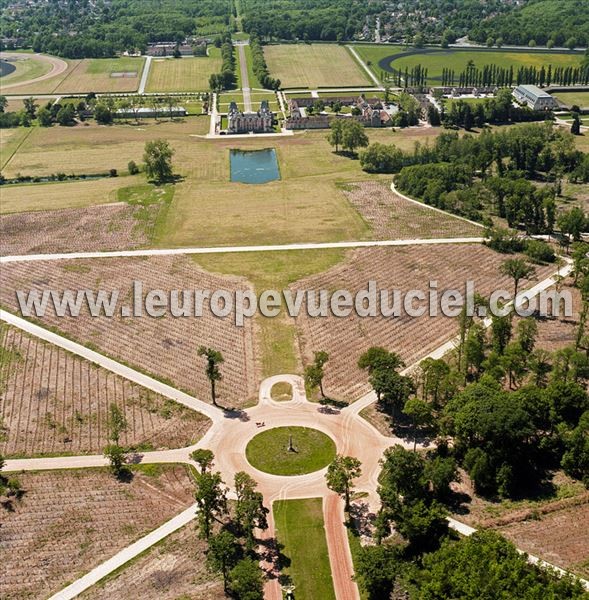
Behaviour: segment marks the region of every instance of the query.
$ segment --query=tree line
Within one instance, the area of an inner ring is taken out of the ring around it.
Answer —
[[[253,71],[262,86],[267,89],[278,90],[281,84],[281,80],[270,76],[264,55],[262,46],[260,40],[257,35],[253,33],[250,35],[249,44],[251,49],[252,59],[252,65]]]
[[[236,63],[235,50],[232,41],[231,34],[228,33],[223,36],[215,40],[215,45],[220,46],[221,50],[222,61],[221,72],[210,75],[209,82],[210,90],[217,92],[235,88],[237,80],[236,73]]]

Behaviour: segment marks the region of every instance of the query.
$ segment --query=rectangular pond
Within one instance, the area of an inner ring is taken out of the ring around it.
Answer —
[[[280,174],[275,149],[270,148],[261,150],[247,151],[232,149],[230,151],[230,165],[231,181],[253,184],[260,184],[280,179]]]

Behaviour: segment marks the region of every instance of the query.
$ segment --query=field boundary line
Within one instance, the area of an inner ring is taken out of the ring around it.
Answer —
[[[221,410],[171,386],[142,373],[117,361],[42,327],[6,311],[0,308],[0,320],[10,324],[34,336],[68,351],[150,390],[162,395],[210,418],[213,424],[221,420],[223,414]]]
[[[350,45],[345,46],[356,61],[358,65],[367,73],[370,78],[376,85],[379,89],[383,89],[382,87],[382,83],[376,76],[368,66],[362,59],[355,49]]]
[[[103,579],[117,569],[121,567],[179,529],[195,519],[198,505],[194,504],[132,544],[124,548],[112,557],[94,568],[86,574],[49,598],[49,600],[71,600]]]
[[[7,159],[5,163],[3,164],[1,168],[4,169],[8,166],[10,162],[18,151],[19,151],[24,142],[26,141],[31,134],[34,128],[30,127],[27,132],[25,136],[23,138],[18,144],[14,151],[12,153]]]
[[[423,245],[480,244],[487,238],[481,237],[454,237],[452,238],[424,238],[397,240],[375,240],[340,242],[310,243],[301,243],[277,245],[243,246],[227,246],[192,248],[150,249],[121,251],[87,252],[69,253],[18,255],[0,257],[0,264],[45,261],[82,259],[147,257],[154,256],[187,255],[234,253],[261,252],[274,252],[298,250],[347,249],[375,247],[389,247]]]
[[[83,59],[79,59],[79,61],[72,69],[68,74],[66,70],[66,76],[58,83],[55,86],[50,93],[57,94],[57,89],[68,80],[78,69],[82,63]],[[66,92],[59,92],[60,96],[68,93]]]
[[[468,223],[483,229],[486,229],[486,227],[480,223],[471,220],[466,218],[449,212],[444,210],[437,207],[432,206],[425,203],[409,197],[405,195],[398,191],[393,180],[391,183],[391,191],[396,194],[400,197],[410,202],[429,209],[445,215],[450,216]]]

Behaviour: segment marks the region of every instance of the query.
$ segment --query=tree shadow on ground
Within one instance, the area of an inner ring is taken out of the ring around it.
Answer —
[[[250,418],[246,412],[242,409],[231,407],[220,407],[223,412],[224,417],[228,419],[237,420],[244,422],[249,422]]]
[[[291,563],[291,559],[282,553],[284,546],[274,537],[258,540],[261,550],[259,554],[261,560],[271,566],[264,569],[269,579],[279,579],[282,585],[286,585],[286,583],[282,583],[282,579],[289,577],[280,574],[280,571],[289,567]]]
[[[354,533],[363,537],[368,537],[372,536],[373,522],[376,516],[373,512],[371,512],[368,503],[364,501],[355,501],[351,503],[349,516],[351,523],[349,526]]]

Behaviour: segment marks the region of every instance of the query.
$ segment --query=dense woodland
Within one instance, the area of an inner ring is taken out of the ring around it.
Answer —
[[[57,0],[50,2],[37,2],[31,6],[27,5],[17,12],[12,12],[9,7],[16,3],[8,0],[0,0],[0,26],[3,37],[24,38],[26,43],[38,51],[70,58],[99,57],[109,57],[124,51],[144,51],[148,42],[167,41],[183,41],[186,37],[219,33],[229,30],[232,20],[231,4],[230,0],[142,0],[116,0],[91,2],[87,0]]]
[[[510,226],[523,228],[529,233],[553,233],[556,216],[555,199],[560,193],[563,177],[575,182],[589,182],[589,156],[575,148],[573,136],[554,127],[549,123],[524,125],[509,130],[493,132],[485,131],[476,137],[470,135],[460,136],[456,133],[442,133],[432,145],[417,145],[413,152],[404,152],[394,146],[374,144],[361,154],[362,167],[367,171],[397,173],[395,183],[399,190],[433,205],[477,221],[483,221],[491,215],[506,219]],[[586,223],[582,220],[580,227],[582,231]]]
[[[486,43],[489,39],[494,40],[498,39],[507,44],[517,45],[571,47],[586,47],[589,42],[589,13],[586,0],[528,0],[521,9],[515,10],[509,13],[475,23],[469,33],[469,37],[481,43]]]

